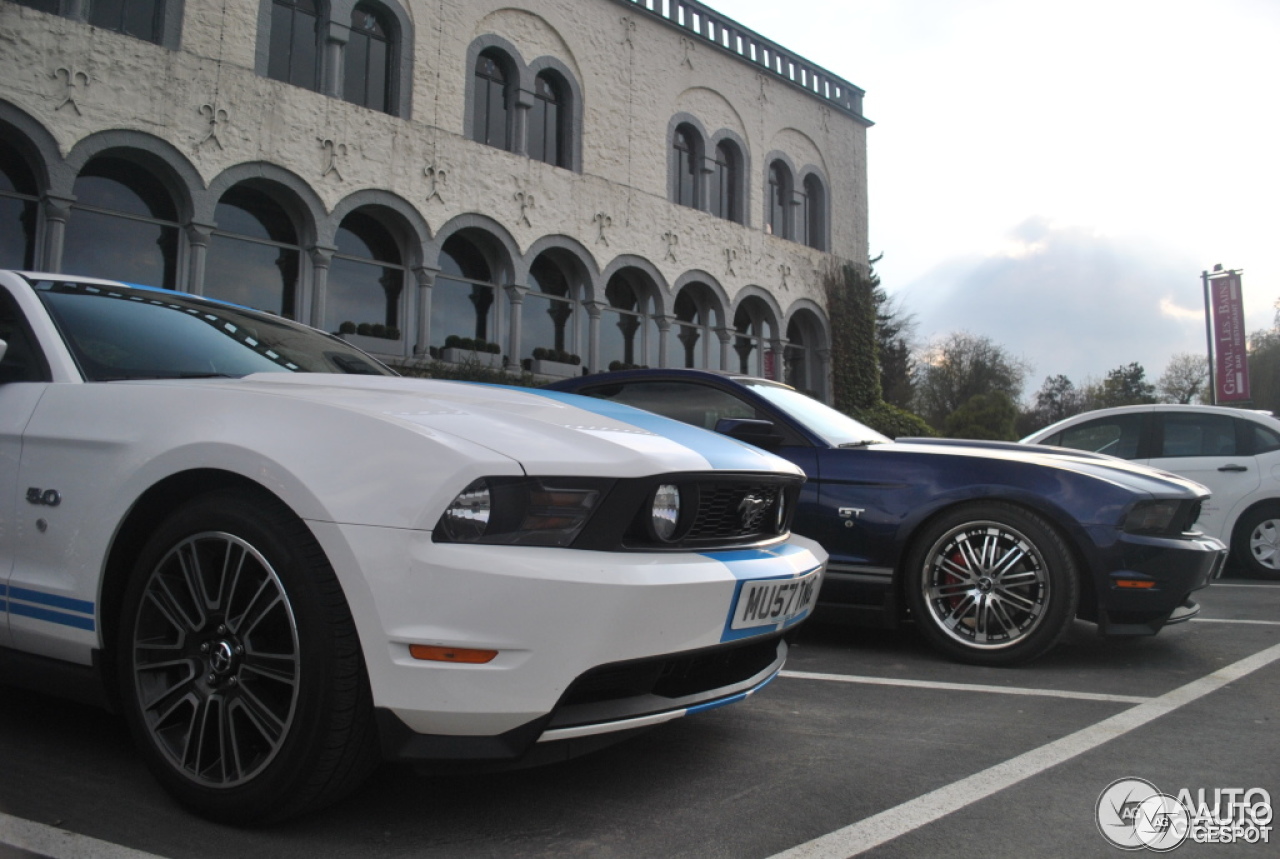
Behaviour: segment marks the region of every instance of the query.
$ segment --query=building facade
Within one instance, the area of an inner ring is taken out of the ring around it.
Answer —
[[[391,362],[466,354],[548,375],[640,365],[726,369],[779,378],[828,398],[830,333],[820,275],[834,265],[867,263],[866,128],[860,90],[696,2],[670,0],[222,0],[0,0],[0,266],[99,276],[204,294],[281,314],[338,333]]]

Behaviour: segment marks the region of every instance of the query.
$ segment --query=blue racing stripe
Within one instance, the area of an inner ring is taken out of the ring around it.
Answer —
[[[22,587],[8,587],[7,609],[10,615],[30,618],[69,627],[91,631],[96,628],[95,617],[95,608],[92,602],[74,598],[50,594]]]
[[[730,470],[779,471],[778,464],[784,461],[757,449],[712,432],[697,427],[618,403],[580,395],[540,389],[519,389],[525,393],[532,393],[586,411],[646,430],[654,434],[671,440],[701,455],[713,468]]]

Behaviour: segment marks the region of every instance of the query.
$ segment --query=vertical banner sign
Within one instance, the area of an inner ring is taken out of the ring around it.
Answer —
[[[1244,401],[1251,399],[1240,274],[1232,272],[1210,280],[1213,310],[1216,402]]]

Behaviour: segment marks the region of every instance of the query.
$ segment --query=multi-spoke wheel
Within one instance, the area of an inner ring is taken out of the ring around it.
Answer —
[[[1280,578],[1280,506],[1264,505],[1248,512],[1240,518],[1236,526],[1232,555],[1237,562],[1255,575],[1268,578]]]
[[[931,523],[917,538],[906,568],[907,597],[918,627],[937,647],[960,660],[987,665],[1014,664],[1040,656],[1060,639],[1076,613],[1079,589],[1078,573],[1071,552],[1057,531],[1037,514],[1009,504],[992,502],[958,507]]]
[[[243,822],[285,817],[336,799],[367,773],[376,759],[368,689],[354,627],[333,572],[305,525],[275,501],[239,492],[209,494],[181,508],[159,527],[139,557],[126,597],[117,643],[122,695],[135,738],[156,775],[181,802],[214,819]]]

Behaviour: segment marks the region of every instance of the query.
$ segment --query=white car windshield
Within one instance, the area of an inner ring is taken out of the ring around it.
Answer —
[[[170,378],[236,377],[263,372],[312,372],[379,375],[395,375],[374,359],[333,336],[269,314],[169,291],[75,282],[43,281],[33,284],[87,381]]]
[[[840,412],[791,388],[759,380],[740,378],[738,382],[764,398],[821,437],[833,447],[858,447],[890,442],[889,438]]]

